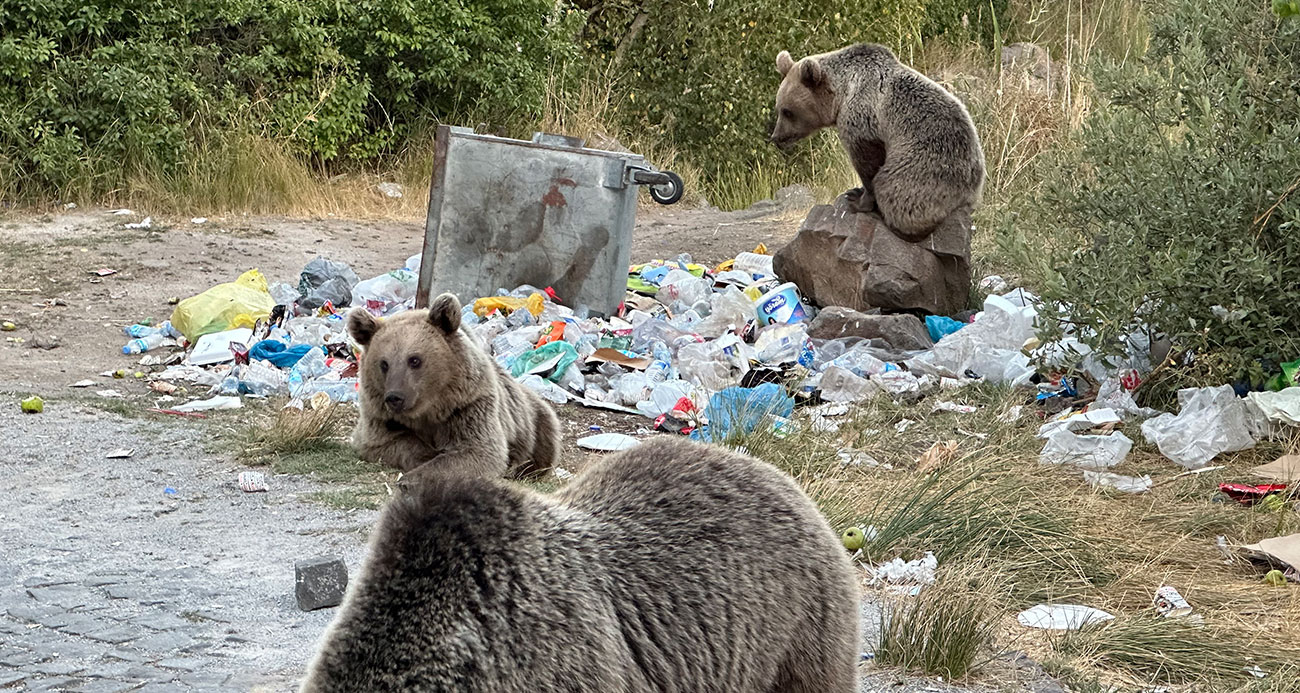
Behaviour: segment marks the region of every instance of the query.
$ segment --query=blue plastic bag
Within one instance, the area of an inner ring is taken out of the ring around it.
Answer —
[[[714,442],[724,441],[735,436],[752,433],[773,417],[789,417],[793,411],[794,399],[785,393],[782,387],[773,383],[765,383],[753,388],[729,387],[712,395],[704,411],[709,424],[692,433],[693,438]]]
[[[928,315],[925,319],[926,327],[932,340],[936,343],[940,341],[943,337],[956,332],[966,326],[966,323],[961,322],[945,316]]]
[[[264,360],[279,368],[292,368],[313,346],[306,344],[298,344],[291,347],[279,340],[261,340],[249,348],[249,359],[254,360]]]

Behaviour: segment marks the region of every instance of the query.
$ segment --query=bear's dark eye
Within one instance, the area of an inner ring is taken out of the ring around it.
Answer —
[[[781,117],[789,119],[793,119],[795,115],[791,109],[787,108],[783,108],[781,111]]]
[[[381,360],[380,364],[380,369],[382,373],[387,373],[389,369],[389,363],[385,360]]]
[[[422,364],[422,360],[417,356],[412,356],[408,358],[408,364],[410,368],[414,369],[418,369]]]

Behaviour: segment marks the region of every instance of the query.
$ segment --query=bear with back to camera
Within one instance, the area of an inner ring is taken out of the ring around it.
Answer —
[[[966,225],[982,193],[985,165],[978,134],[965,105],[941,86],[901,62],[888,48],[875,44],[859,44],[833,52],[806,57],[796,62],[787,51],[780,51],[775,62],[782,79],[776,98],[776,122],[770,139],[784,150],[821,128],[835,127],[863,186],[847,193],[856,212],[878,211],[886,224],[904,239],[915,241],[927,237],[946,221],[955,220]]]
[[[552,408],[534,392],[516,382],[461,329],[461,305],[453,294],[438,295],[427,311],[409,311],[380,320],[359,306],[348,313],[347,328],[353,339],[364,348],[360,361],[360,416],[352,441],[362,459],[396,468],[417,479],[428,473],[445,471],[488,476],[533,476],[550,470],[559,449],[559,422]]]
[[[442,475],[393,499],[380,517],[366,560],[310,666],[300,692],[522,693],[536,691],[646,693],[664,691],[700,693],[848,693],[856,690],[856,664],[859,658],[859,589],[849,557],[815,506],[789,476],[768,464],[726,449],[670,438],[656,438],[589,466],[563,490],[548,496],[498,480]]]

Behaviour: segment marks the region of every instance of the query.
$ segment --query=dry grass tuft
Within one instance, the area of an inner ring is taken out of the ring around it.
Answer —
[[[1057,653],[1094,666],[1104,665],[1130,675],[1137,680],[1178,684],[1211,682],[1220,686],[1232,681],[1245,682],[1255,679],[1248,670],[1258,667],[1263,673],[1276,674],[1300,660],[1300,650],[1292,643],[1262,640],[1252,641],[1242,633],[1200,624],[1188,619],[1168,619],[1156,617],[1130,616],[1065,634],[1054,641],[1053,648]]]
[[[269,425],[255,424],[247,430],[241,453],[246,460],[265,463],[284,456],[321,452],[335,447],[341,443],[350,427],[344,408],[335,402],[320,408],[286,408],[278,411]]]
[[[879,638],[874,651],[879,664],[951,679],[963,678],[977,668],[990,650],[1000,619],[997,576],[977,571],[949,571],[944,578],[914,597],[890,597],[881,612]]]

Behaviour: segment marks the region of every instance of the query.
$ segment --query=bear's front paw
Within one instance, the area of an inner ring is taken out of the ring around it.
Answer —
[[[863,188],[854,188],[846,192],[845,196],[851,210],[858,213],[870,213],[876,211],[876,201],[874,195]]]

